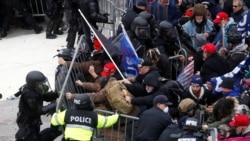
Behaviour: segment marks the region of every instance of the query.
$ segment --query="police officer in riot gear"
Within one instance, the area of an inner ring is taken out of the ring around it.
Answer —
[[[75,108],[73,109],[68,109],[60,112],[54,113],[51,120],[51,124],[54,126],[64,125],[65,126],[64,135],[64,139],[69,141],[82,140],[92,140],[94,129],[97,128],[109,127],[116,123],[118,119],[119,115],[117,114],[109,116],[104,116],[96,114],[93,110],[94,109],[94,105],[91,99],[90,98],[87,94],[79,94],[74,98],[74,102]]]
[[[80,31],[84,33],[86,36],[87,41],[91,49],[93,50],[93,40],[92,42],[93,35],[91,35],[91,32],[89,27],[86,22],[79,14],[78,10],[79,8],[89,23],[90,24],[95,28],[98,29],[97,24],[97,22],[103,23],[107,23],[108,21],[108,15],[110,14],[104,13],[105,14],[100,13],[99,5],[98,0],[80,0],[74,1],[70,0],[66,0],[65,3],[66,10],[69,15],[67,16],[69,21],[69,25],[70,25],[67,38],[67,48],[74,48],[74,44],[76,36],[77,31],[79,31],[79,22],[81,23],[81,27]]]
[[[142,11],[144,12],[140,12],[139,15],[139,16],[144,18],[145,19],[146,19],[150,26],[150,32],[151,38],[153,38],[157,36],[157,26],[154,21],[155,20],[154,15],[147,11]]]
[[[159,23],[159,25],[158,29],[159,33],[158,37],[155,38],[153,42],[154,46],[154,47],[158,48],[160,52],[165,54],[169,56],[174,56],[176,52],[177,53],[180,48],[177,44],[176,46],[177,40],[177,35],[176,31],[174,27],[170,22],[166,21],[163,21]]]
[[[63,0],[47,0],[47,3],[48,7],[46,13],[46,14],[49,18],[49,20],[47,24],[46,37],[48,39],[54,39],[58,36],[55,35],[62,35],[63,33],[63,31],[59,30],[60,26],[61,22],[62,24],[63,14],[64,10],[62,6],[63,6]]]
[[[19,129],[16,134],[15,137],[17,141],[35,141],[39,140],[40,125],[42,124],[41,117],[41,115],[43,115],[50,111],[55,109],[56,105],[55,103],[47,105],[48,106],[43,106],[43,101],[51,101],[55,100],[58,96],[57,93],[53,92],[48,92],[49,88],[49,86],[45,84],[47,80],[47,79],[44,75],[44,74],[39,71],[32,71],[27,74],[26,79],[26,84],[20,88],[18,93],[15,94],[15,96],[20,96],[19,106],[19,110],[17,114],[17,118],[16,121],[19,128]]]
[[[137,53],[139,57],[143,58],[143,57],[145,54],[147,49],[152,47],[151,44],[152,44],[150,38],[150,26],[146,19],[143,18],[139,16],[137,16],[133,21],[132,25],[131,23],[131,28],[127,33],[133,45],[135,50]]]
[[[133,7],[130,8],[125,11],[127,12],[123,14],[121,21],[123,25],[125,30],[130,30],[132,22],[133,22],[134,18],[136,18],[140,12],[145,11],[147,7],[147,1],[145,0],[134,0],[134,2]],[[117,31],[116,35],[117,34],[118,36],[121,32],[122,34],[122,29],[121,25],[119,25]]]
[[[25,0],[16,0],[14,1],[12,0],[12,4],[13,8],[17,10],[22,16],[24,20],[25,24],[27,24],[27,27],[24,28],[29,28],[33,29],[36,34],[38,34],[42,32],[43,31],[43,27],[42,26],[38,26],[37,22],[36,21],[33,17],[32,15],[32,11],[30,9],[28,2]]]

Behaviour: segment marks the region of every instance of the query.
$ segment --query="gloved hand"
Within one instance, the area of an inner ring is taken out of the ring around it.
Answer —
[[[103,16],[107,17],[111,15],[109,13],[105,13],[104,12]]]

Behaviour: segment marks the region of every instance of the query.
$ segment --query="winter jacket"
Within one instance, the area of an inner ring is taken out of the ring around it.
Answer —
[[[145,96],[147,93],[145,89],[145,87],[143,83],[143,81],[146,76],[146,75],[151,74],[155,76],[155,78],[159,78],[160,76],[160,75],[157,69],[153,68],[151,68],[147,73],[143,75],[139,75],[135,78],[135,82],[134,82],[131,84],[125,84],[126,87],[130,93],[136,97],[143,96]]]
[[[171,116],[167,113],[165,113],[160,109],[156,107],[152,107],[152,108],[145,111],[140,115],[139,122],[138,121],[139,125],[135,136],[136,139],[134,140],[139,141],[157,141],[159,137],[166,127],[172,123],[172,121]]]
[[[189,98],[193,99],[196,103],[197,101],[197,104],[204,105],[210,105],[214,103],[217,99],[217,98],[213,96],[213,95],[210,91],[205,88],[205,86],[201,86],[200,95],[199,97],[195,96],[193,92],[192,93],[192,89],[190,85],[184,92],[182,96],[182,99]]]
[[[203,79],[203,83],[207,83],[205,82],[210,81],[211,78],[216,76],[220,76],[230,71],[229,65],[227,61],[216,53],[211,55],[205,60],[205,61],[201,68],[200,74]]]
[[[176,25],[178,22],[178,20],[181,16],[181,12],[180,10],[176,5],[174,1],[175,0],[169,0],[170,2],[168,6],[160,4],[159,5],[159,0],[154,0],[151,4],[150,9],[150,13],[152,13],[155,17],[156,24],[157,23],[161,23],[159,22],[166,20],[173,24],[174,25]]]
[[[191,38],[193,46],[197,52],[198,51],[200,50],[200,46],[197,46],[197,42],[196,44],[194,39],[196,34],[198,34],[197,31],[197,25],[195,25],[194,20],[191,20],[189,21],[182,26],[185,33],[189,33],[188,34]],[[206,23],[203,27],[203,29],[202,33],[208,33],[212,32],[214,28],[213,29],[214,25],[213,22],[209,20],[208,19]]]

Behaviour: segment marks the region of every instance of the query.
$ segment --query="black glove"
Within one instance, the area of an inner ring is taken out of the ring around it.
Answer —
[[[56,111],[56,107],[57,103],[55,102],[53,102],[43,107],[42,110],[43,114],[46,114],[51,115]]]
[[[109,13],[105,13],[104,12],[103,16],[107,17],[111,15]]]

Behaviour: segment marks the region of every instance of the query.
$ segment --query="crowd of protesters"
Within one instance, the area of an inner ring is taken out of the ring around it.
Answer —
[[[65,93],[66,98],[77,104],[77,97],[84,94],[88,96],[96,106],[110,110],[116,109],[121,113],[139,117],[138,125],[134,130],[134,136],[126,137],[138,141],[176,140],[180,139],[211,140],[211,137],[206,134],[211,128],[217,128],[219,133],[218,140],[250,140],[250,126],[249,112],[250,101],[249,93],[250,83],[248,66],[241,70],[242,76],[239,81],[234,78],[238,65],[244,60],[249,64],[249,57],[250,29],[249,25],[250,19],[249,2],[242,0],[228,0],[224,1],[202,0],[192,2],[183,0],[155,0],[151,1],[141,0],[127,1],[127,9],[121,20],[122,25],[119,25],[116,35],[110,37],[113,54],[105,52],[101,44],[92,37],[90,28],[85,20],[81,19],[77,10],[79,8],[93,27],[98,28],[96,22],[108,22],[108,14],[100,12],[98,1],[74,1],[66,0],[65,12],[72,17],[68,19],[69,27],[67,42],[67,49],[72,52],[77,35],[85,35],[85,41],[88,45],[89,53],[84,52],[84,60],[79,59],[73,63],[73,69],[78,76],[72,80],[71,85],[74,89]],[[139,73],[133,76],[128,75],[122,65],[123,54],[117,53],[116,49],[125,30],[135,51],[141,59],[135,66]],[[193,62],[194,72],[188,84],[184,86],[174,75],[181,72],[169,62],[169,56],[180,55],[174,63],[186,61]],[[47,27],[46,38],[54,39],[57,33],[61,33],[58,26],[62,17],[60,9],[58,17],[52,16],[56,13],[49,13],[50,22]],[[58,62],[60,67],[69,67],[72,61],[64,56],[59,56]],[[189,54],[186,58],[178,53],[181,48],[185,48]],[[216,85],[212,80],[218,77],[222,77]],[[75,136],[64,137],[68,140],[79,139]],[[83,124],[75,121],[70,124]],[[81,87],[84,91],[75,90]],[[54,120],[52,125],[57,125]],[[36,32],[36,26],[32,26]],[[5,30],[2,24],[2,31]]]

